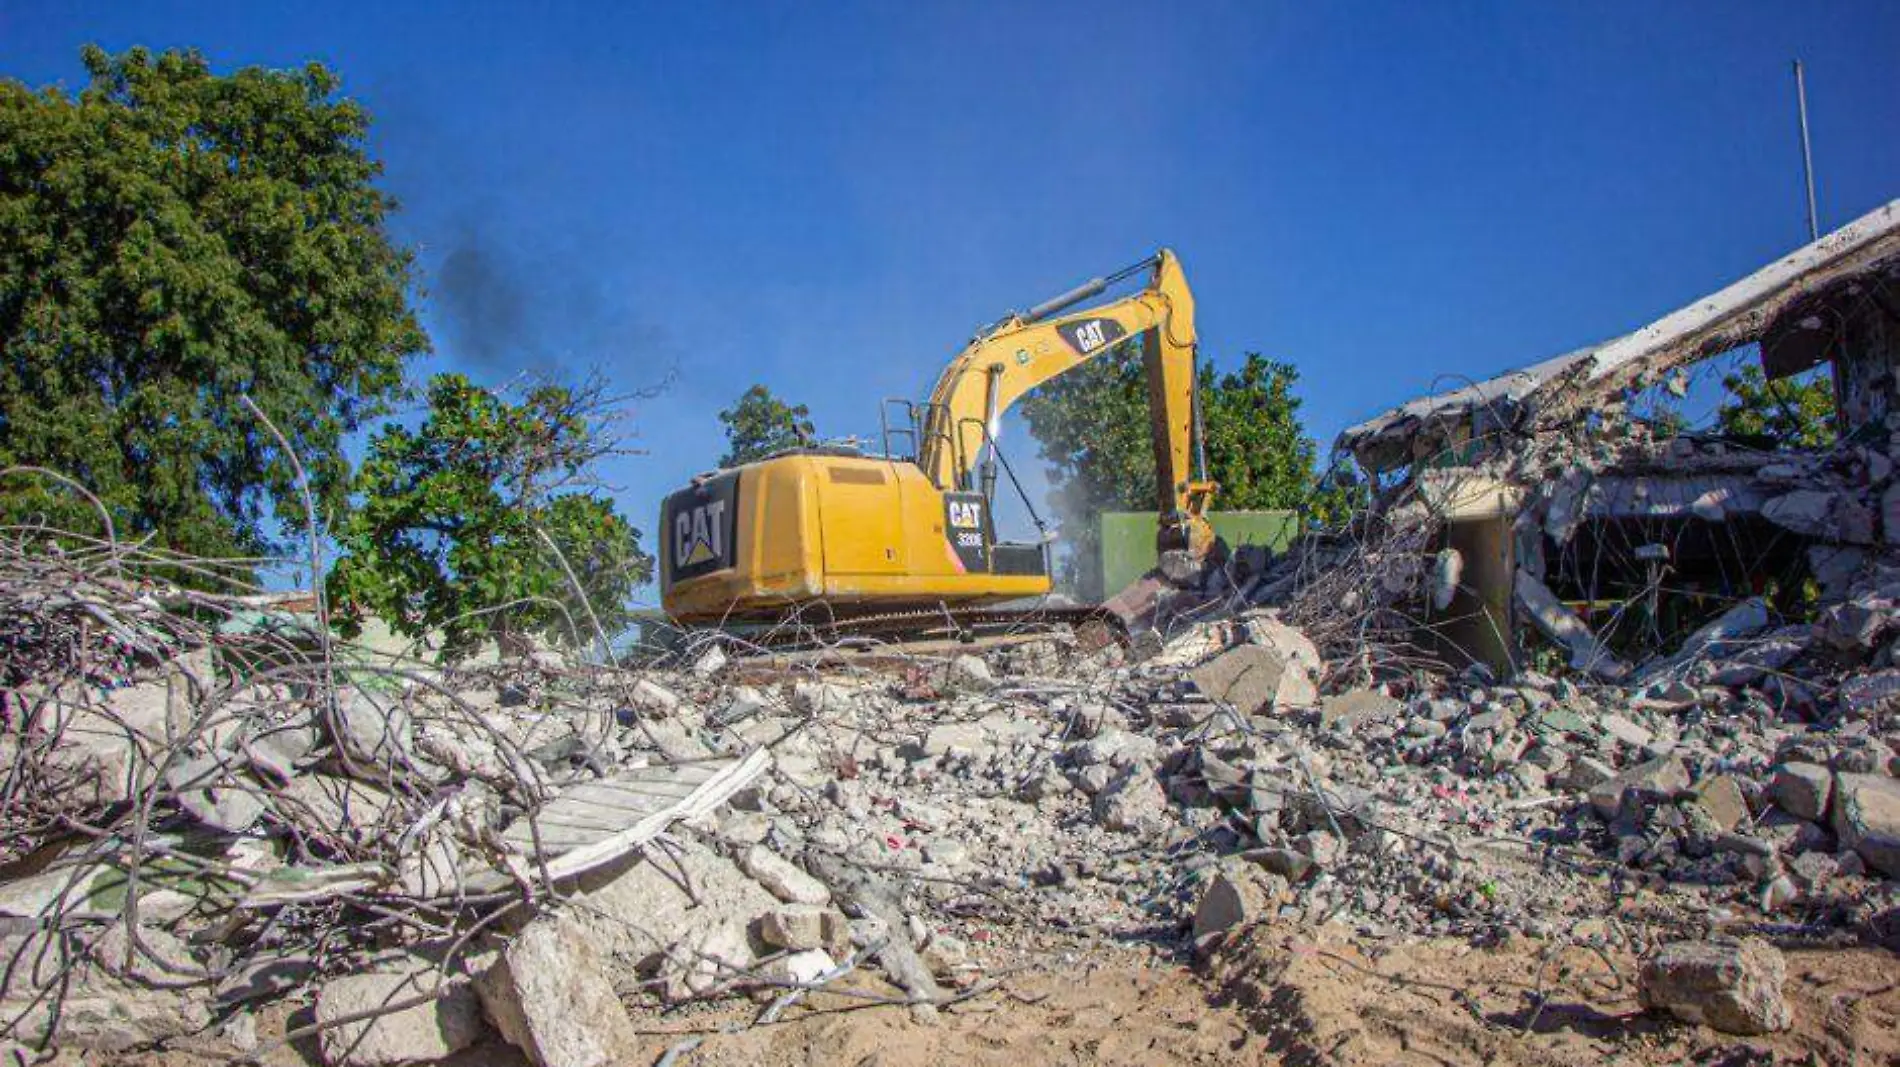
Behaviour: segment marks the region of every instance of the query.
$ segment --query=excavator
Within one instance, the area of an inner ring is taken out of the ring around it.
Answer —
[[[1205,479],[1196,401],[1194,300],[1177,256],[1166,250],[983,328],[943,371],[925,404],[888,399],[882,407],[883,454],[842,447],[800,447],[698,477],[663,500],[660,529],[663,608],[676,620],[694,624],[760,621],[819,613],[828,620],[929,614],[938,617],[1051,592],[1048,537],[1030,543],[997,540],[993,519],[998,459],[1015,482],[997,445],[998,421],[1025,392],[1142,335],[1156,475],[1157,544],[1164,571],[1180,581],[1208,559],[1215,540],[1205,515],[1217,486]],[[1117,285],[1145,273],[1145,285],[1128,296],[1080,308]]]

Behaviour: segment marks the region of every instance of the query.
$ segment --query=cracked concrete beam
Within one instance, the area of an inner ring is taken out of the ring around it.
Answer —
[[[1433,452],[1500,429],[1561,424],[1627,386],[1656,380],[1671,369],[1711,357],[1760,339],[1781,315],[1818,290],[1900,257],[1900,200],[1895,200],[1736,282],[1627,335],[1454,390],[1411,400],[1343,432],[1335,442],[1371,471],[1391,470]]]
[[[1570,652],[1570,666],[1574,669],[1587,670],[1605,680],[1618,680],[1628,675],[1630,668],[1598,641],[1590,629],[1577,614],[1560,601],[1544,583],[1521,568],[1516,572],[1513,592],[1517,602],[1537,629]]]

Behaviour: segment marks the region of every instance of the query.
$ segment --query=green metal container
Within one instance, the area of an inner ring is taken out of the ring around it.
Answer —
[[[1154,567],[1157,562],[1155,546],[1157,516],[1152,512],[1104,512],[1101,516],[1101,562],[1105,595],[1113,595]],[[1285,550],[1293,543],[1298,531],[1298,514],[1290,510],[1214,512],[1207,516],[1217,536],[1232,549],[1249,544],[1263,545],[1277,553]]]

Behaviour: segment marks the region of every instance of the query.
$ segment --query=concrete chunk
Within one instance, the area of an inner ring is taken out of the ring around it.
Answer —
[[[1790,814],[1809,821],[1820,821],[1826,813],[1832,794],[1833,783],[1832,772],[1827,768],[1817,764],[1801,762],[1789,762],[1778,768],[1771,784],[1771,798],[1778,807]]]
[[[487,1015],[506,1040],[522,1049],[537,1067],[601,1067],[621,1061],[637,1037],[585,929],[563,917],[542,916],[530,922],[501,955],[500,960],[477,982],[477,990]]]
[[[1780,952],[1764,941],[1724,939],[1670,943],[1644,965],[1641,974],[1641,999],[1646,1007],[1663,1009],[1686,1022],[1706,1025],[1725,1033],[1753,1035],[1787,1029],[1793,1016],[1783,997],[1786,964]]]
[[[965,654],[955,657],[948,666],[945,673],[944,689],[949,692],[974,694],[987,692],[996,687],[997,682],[987,663],[979,657]]]
[[[1323,700],[1321,708],[1321,725],[1350,731],[1363,723],[1382,722],[1396,717],[1404,708],[1401,702],[1377,690],[1356,689]]]
[[[646,977],[668,969],[675,945],[704,938],[715,928],[726,928],[743,936],[752,920],[778,904],[773,896],[726,858],[695,842],[681,842],[676,850],[657,851],[654,856],[617,873],[605,873],[588,879],[572,910],[570,920],[586,927],[593,947],[619,972]]]
[[[1234,647],[1195,668],[1189,676],[1200,691],[1211,699],[1227,702],[1243,714],[1261,714],[1284,708],[1310,706],[1318,700],[1317,688],[1304,665],[1294,663],[1278,651],[1260,645],[1248,644]]]
[[[849,919],[835,909],[810,905],[788,904],[768,911],[757,919],[756,927],[759,939],[769,946],[796,951],[815,949],[839,950],[849,943]]]
[[[1279,898],[1276,882],[1271,875],[1256,875],[1242,871],[1225,871],[1214,876],[1207,885],[1196,908],[1192,930],[1195,941],[1261,921],[1271,916]],[[1278,880],[1277,885],[1284,885],[1284,880]]]
[[[1696,802],[1723,831],[1733,831],[1747,822],[1750,813],[1746,801],[1736,780],[1729,775],[1718,775],[1703,780],[1695,786]]]
[[[463,984],[434,1001],[323,1030],[319,1035],[320,1052],[329,1067],[373,1067],[439,1059],[473,1045],[484,1033],[479,1001],[473,989]],[[416,960],[412,966],[334,978],[319,988],[315,1008],[316,1020],[324,1024],[363,1012],[384,1011],[387,1006],[430,993],[446,978],[425,961]]]
[[[1165,824],[1169,811],[1167,799],[1151,768],[1136,763],[1125,768],[1095,797],[1092,806],[1096,819],[1107,829],[1118,832],[1139,833],[1156,831]]]
[[[824,884],[764,845],[755,845],[745,851],[740,858],[740,867],[774,896],[787,903],[814,905],[829,904],[831,894]]]
[[[1631,767],[1614,777],[1591,788],[1588,795],[1593,808],[1606,821],[1614,818],[1622,804],[1624,794],[1635,788],[1657,794],[1672,794],[1688,787],[1690,780],[1687,768],[1680,759],[1672,756],[1664,756]]]
[[[1840,773],[1835,776],[1833,808],[1833,828],[1843,848],[1851,848],[1872,868],[1892,878],[1900,879],[1900,780],[1869,774]]]

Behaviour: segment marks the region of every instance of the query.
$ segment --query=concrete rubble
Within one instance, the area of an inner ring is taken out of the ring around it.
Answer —
[[[710,632],[682,633],[672,650],[609,665],[541,649],[523,659],[454,668],[383,658],[313,629],[229,626],[258,603],[127,573],[128,562],[0,544],[0,743],[6,754],[0,944],[7,954],[4,1040],[107,1053],[185,1039],[230,1043],[267,1004],[309,1005],[329,1064],[393,1064],[503,1042],[540,1067],[620,1063],[639,1039],[635,1016],[706,1002],[759,1002],[775,1018],[814,990],[849,978],[856,996],[928,1017],[998,983],[1015,965],[1103,942],[1166,943],[1186,959],[1217,959],[1262,926],[1338,932],[1362,945],[1517,942],[1610,949],[1642,958],[1641,1003],[1684,1023],[1753,1036],[1790,1025],[1776,935],[1893,946],[1900,932],[1900,536],[1887,523],[1900,405],[1829,452],[1766,452],[1654,432],[1602,398],[1732,341],[1792,360],[1808,315],[1849,288],[1893,278],[1900,211],[1893,206],[1675,322],[1512,376],[1494,393],[1431,398],[1347,436],[1368,470],[1396,473],[1346,532],[1309,536],[1281,557],[1239,552],[1198,587],[1156,595],[1146,627],[1104,644],[1059,626],[946,650],[810,641],[788,652]],[[1752,546],[1761,567],[1726,585],[1715,526]]]
[[[1643,966],[1640,991],[1645,1005],[1665,1010],[1687,1022],[1703,1024],[1726,1033],[1745,1035],[1766,1034],[1789,1027],[1792,1015],[1783,995],[1787,967],[1780,951],[1759,940],[1712,940],[1673,943],[1665,946]]]

